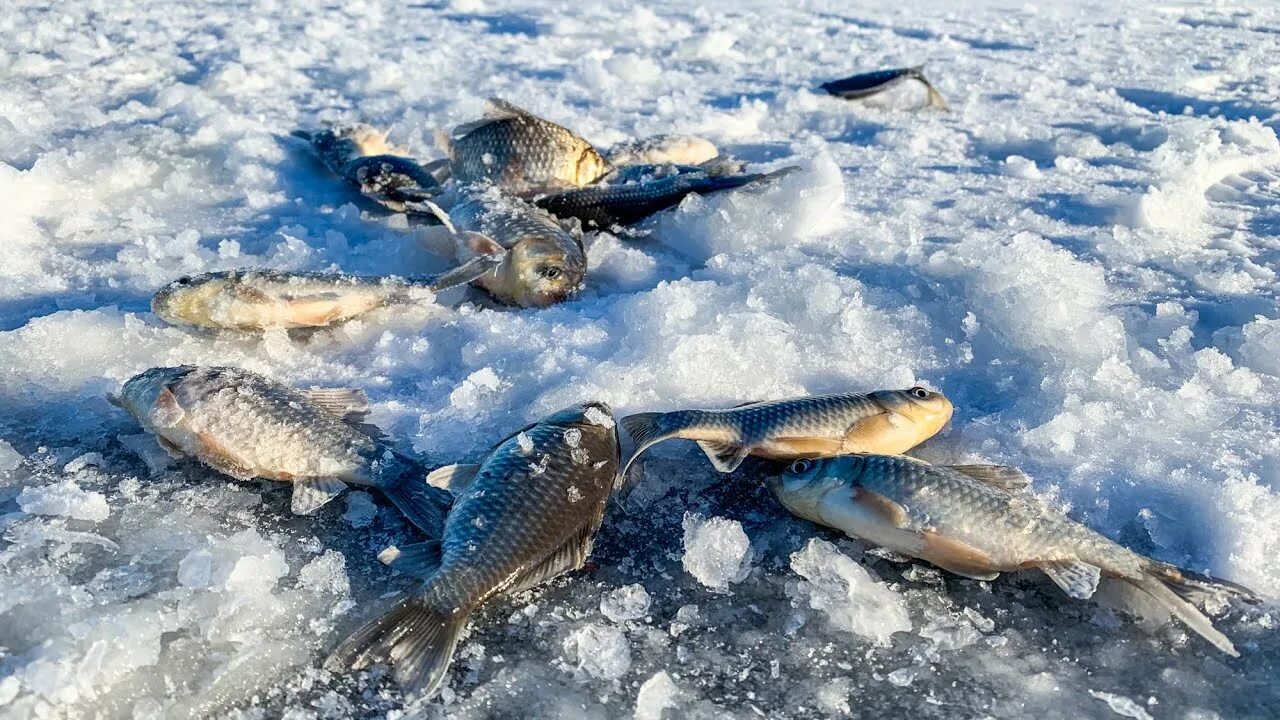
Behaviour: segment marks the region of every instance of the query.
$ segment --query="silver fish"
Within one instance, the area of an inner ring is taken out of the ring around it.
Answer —
[[[663,164],[686,165],[698,165],[717,158],[720,154],[716,146],[710,141],[700,137],[688,135],[670,135],[664,134],[621,142],[609,148],[606,154],[610,163],[616,167],[635,165],[659,165]]]
[[[362,422],[369,405],[363,393],[354,389],[296,389],[241,368],[185,366],[152,368],[126,381],[119,396],[107,398],[136,418],[173,457],[190,456],[219,471],[238,479],[262,478],[293,483],[292,510],[299,514],[310,514],[341,492],[347,483],[374,487],[382,492],[416,525],[433,538],[439,536],[450,500],[449,494],[424,482],[426,471],[420,464],[380,443]]]
[[[583,284],[586,275],[587,261],[580,234],[571,233],[550,214],[522,200],[504,194],[494,187],[469,190],[441,217],[455,234],[458,259],[466,264],[478,258],[489,256],[500,260],[498,265],[473,282],[501,302],[524,307],[545,307],[567,299]]]
[[[344,322],[379,308],[430,301],[438,291],[471,281],[498,266],[500,259],[492,256],[476,257],[445,274],[427,278],[401,278],[393,276],[358,276],[335,273],[286,272],[267,270],[231,270],[182,277],[159,290],[152,298],[152,311],[170,324],[258,333],[273,328],[320,328]]]
[[[1233,645],[1190,601],[1255,596],[1238,585],[1197,575],[1134,553],[1020,491],[1029,481],[1017,468],[978,465],[940,466],[904,456],[867,455],[796,461],[785,474],[770,479],[769,485],[780,502],[794,514],[908,556],[922,559],[958,575],[983,580],[995,579],[999,573],[1034,568],[1043,572],[1070,596],[1084,600],[1092,596],[1102,575],[1116,578],[1151,596],[1197,633],[1228,655],[1239,656]]]
[[[706,195],[774,180],[800,169],[793,166],[775,172],[726,175],[711,175],[696,168],[666,176],[632,182],[611,182],[534,197],[535,204],[561,218],[575,218],[590,227],[607,228],[630,225],[678,204],[690,194]],[[653,166],[631,166],[623,170],[647,169]]]
[[[625,417],[620,421],[636,445],[627,466],[647,448],[666,439],[695,439],[719,472],[733,472],[749,454],[775,459],[824,457],[854,453],[902,453],[938,433],[950,419],[954,408],[943,394],[918,387],[905,390],[884,390],[863,394],[847,393],[751,403],[730,409],[676,411],[667,413],[641,413]]]
[[[407,152],[389,144],[387,140],[388,133],[379,131],[371,126],[357,123],[317,131],[297,130],[291,134],[308,142],[323,164],[332,172],[358,187],[363,194],[397,212],[405,212],[413,209],[412,205],[435,196],[441,191],[441,183],[436,176],[447,164],[447,160],[423,164],[408,156]]]
[[[432,696],[441,687],[460,633],[472,612],[489,599],[502,593],[515,593],[582,566],[591,551],[619,465],[619,446],[610,407],[602,403],[588,403],[562,410],[505,438],[476,465],[448,466],[432,473],[432,482],[464,486],[447,517],[442,540],[386,550],[379,557],[397,570],[425,579],[424,586],[385,615],[355,632],[334,651],[325,665],[334,671],[358,669],[383,660],[392,663],[396,678],[408,693]]]
[[[820,88],[832,95],[846,99],[863,99],[887,90],[908,80],[916,80],[923,84],[927,92],[926,104],[946,110],[947,106],[942,96],[923,74],[924,65],[913,67],[882,70],[855,75],[850,77],[821,84]]]
[[[511,193],[518,194],[540,190],[582,186],[594,182],[613,168],[591,144],[566,128],[536,116],[508,102],[490,98],[484,119],[459,126],[449,135],[437,134],[437,145],[450,157],[451,177],[460,184],[490,182]]]

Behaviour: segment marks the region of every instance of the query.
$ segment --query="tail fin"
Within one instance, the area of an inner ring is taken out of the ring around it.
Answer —
[[[926,105],[937,107],[943,110],[950,110],[943,97],[940,93],[924,75],[924,65],[920,65],[908,69],[910,77],[914,78],[925,86],[927,93]]]
[[[426,482],[425,473],[419,467],[413,471],[402,473],[395,482],[378,486],[379,490],[416,526],[431,539],[438,539],[442,537],[446,517],[452,504],[453,496],[448,491],[431,485]]]
[[[670,413],[658,413],[651,412],[635,414],[621,418],[620,421],[627,433],[632,439],[634,446],[632,453],[623,466],[617,481],[617,490],[623,490],[628,487],[627,474],[630,466],[640,454],[653,445],[664,440],[674,437],[680,428],[673,423]]]
[[[326,661],[325,667],[333,672],[362,669],[375,663],[385,661],[393,666],[395,678],[407,695],[432,697],[443,683],[461,632],[467,621],[468,613],[462,610],[446,615],[417,598],[410,598],[403,601],[388,613],[360,628],[336,648]]]
[[[1137,577],[1124,577],[1123,579],[1154,598],[1187,626],[1223,652],[1234,657],[1239,657],[1239,653],[1230,640],[1213,626],[1211,620],[1190,602],[1191,598],[1226,597],[1252,593],[1239,586],[1196,579],[1189,579],[1174,567],[1161,563],[1151,562],[1144,569],[1144,573]]]

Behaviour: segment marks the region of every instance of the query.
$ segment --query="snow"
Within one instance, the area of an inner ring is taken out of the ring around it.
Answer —
[[[372,399],[371,421],[430,466],[477,461],[496,440],[549,412],[589,398],[607,402],[619,415],[813,393],[924,385],[946,392],[957,408],[951,427],[914,453],[932,461],[1014,463],[1031,473],[1035,493],[1110,537],[1149,555],[1280,596],[1280,113],[1275,76],[1280,8],[1257,0],[1112,3],[939,2],[653,3],[478,0],[444,3],[103,3],[15,0],[0,20],[0,548],[0,717],[405,717],[404,700],[385,673],[327,673],[321,659],[347,631],[414,585],[376,561],[380,549],[421,540],[378,495],[352,491],[311,517],[292,516],[286,484],[235,481],[167,454],[103,396],[151,365],[237,365],[300,386],[361,387]],[[1096,602],[1074,601],[1031,572],[982,583],[891,558],[785,513],[762,485],[762,463],[721,476],[692,443],[672,441],[649,450],[628,506],[609,510],[586,569],[476,612],[443,698],[409,711],[430,717],[841,716],[982,717],[1268,717],[1280,699],[1276,606],[1233,607],[1214,620],[1244,654],[1234,661],[1104,585]],[[590,273],[580,298],[547,310],[511,311],[459,287],[430,307],[385,313],[306,337],[210,335],[165,326],[148,312],[151,293],[180,275],[239,267],[429,275],[449,267],[441,233],[357,199],[287,135],[294,127],[359,120],[392,130],[392,142],[434,158],[433,131],[475,118],[494,94],[578,130],[600,147],[657,134],[698,134],[761,170],[802,166],[770,188],[693,200],[642,225],[643,237],[588,236]],[[923,88],[909,82],[877,102],[848,103],[814,91],[816,84],[862,70],[922,63],[953,110],[922,110]]]
[[[750,542],[739,521],[718,517],[706,518],[689,512],[683,519],[684,547],[683,564],[685,571],[709,588],[720,591],[726,591],[730,584],[744,580],[750,571],[752,554]]]

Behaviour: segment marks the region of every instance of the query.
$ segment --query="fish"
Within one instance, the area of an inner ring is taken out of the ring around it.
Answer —
[[[603,402],[589,402],[561,410],[506,437],[474,465],[451,465],[433,471],[429,482],[462,488],[453,501],[441,540],[385,549],[378,557],[394,569],[423,580],[423,586],[384,615],[363,626],[340,644],[325,662],[332,672],[361,669],[386,660],[394,667],[394,676],[408,694],[430,697],[441,688],[459,637],[475,609],[497,595],[516,593],[583,566],[590,553],[613,487],[621,455],[612,410]]]
[[[774,180],[798,170],[795,165],[774,172],[733,175],[711,175],[696,168],[666,176],[632,182],[619,182],[572,189],[536,197],[533,203],[560,218],[576,218],[587,226],[601,228],[632,225],[663,210],[677,205],[690,194],[705,195]],[[653,166],[631,166],[635,168],[650,168]]]
[[[710,141],[700,137],[688,135],[670,135],[664,134],[621,142],[609,148],[605,155],[612,165],[619,168],[632,165],[698,165],[712,160],[720,156],[718,148]]]
[[[923,74],[924,65],[914,67],[889,69],[860,74],[839,80],[823,83],[820,88],[830,94],[845,99],[863,99],[887,90],[907,80],[916,80],[923,84],[927,92],[926,105],[946,109],[947,106],[942,96]]]
[[[945,395],[919,386],[904,390],[882,390],[863,394],[847,393],[748,403],[731,409],[687,410],[663,413],[638,413],[622,418],[621,423],[636,446],[622,474],[641,453],[658,442],[675,438],[695,440],[719,472],[732,473],[749,454],[776,460],[835,456],[853,453],[875,453],[896,454],[907,451],[939,432],[952,417],[953,407]]]
[[[298,389],[241,368],[184,365],[150,368],[125,382],[119,395],[108,395],[108,400],[134,417],[172,457],[191,457],[220,472],[242,481],[257,478],[293,483],[291,509],[295,514],[310,515],[342,492],[348,483],[378,489],[415,525],[430,537],[439,538],[453,496],[426,483],[427,470],[418,462],[391,449],[375,437],[376,429],[363,424],[369,401],[360,390],[331,388]]]
[[[497,267],[501,259],[491,256],[475,257],[444,274],[425,278],[402,278],[394,276],[362,276],[333,273],[286,272],[269,270],[232,270],[180,277],[154,294],[151,305],[153,313],[169,324],[256,333],[271,329],[321,328],[345,322],[379,308],[431,301],[438,291],[471,281]]]
[[[1038,568],[1073,599],[1092,598],[1102,575],[1120,580],[1156,600],[1200,636],[1227,655],[1240,656],[1234,646],[1192,602],[1258,599],[1253,592],[1239,585],[1194,573],[1135,553],[1043,503],[1025,490],[1030,480],[1017,468],[988,465],[935,465],[907,456],[871,455],[799,460],[767,481],[777,500],[793,514],[909,557],[921,559],[960,576],[991,581],[1001,573]]]
[[[572,232],[546,211],[518,198],[505,194],[496,187],[473,187],[446,211],[437,208],[439,217],[454,235],[458,260],[464,265],[488,257],[498,264],[472,282],[502,303],[523,307],[545,307],[566,300],[578,290],[586,279],[587,261],[581,233]]]
[[[494,183],[512,195],[591,184],[613,169],[609,161],[588,142],[566,128],[544,119],[501,99],[490,99],[483,119],[456,127],[451,134],[437,133],[437,144],[449,157],[451,178],[459,184]]]
[[[362,194],[397,212],[413,211],[413,204],[435,197],[442,191],[441,180],[435,175],[448,165],[445,160],[424,164],[409,156],[407,152],[387,143],[389,132],[384,132],[362,122],[319,130],[295,130],[292,135],[308,142],[315,153],[329,170],[359,188]]]

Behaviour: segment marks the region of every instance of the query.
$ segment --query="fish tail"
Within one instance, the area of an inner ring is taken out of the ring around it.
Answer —
[[[627,487],[626,477],[631,464],[647,449],[653,445],[676,436],[685,426],[685,413],[664,413],[648,412],[630,415],[622,418],[620,422],[633,441],[634,449],[622,468],[617,483],[619,491]]]
[[[914,74],[913,77],[925,86],[927,94],[926,105],[936,107],[942,110],[949,110],[950,108],[941,94],[936,88],[923,74],[923,66],[920,66]]]
[[[467,610],[458,610],[448,613],[437,610],[420,598],[410,598],[400,602],[394,609],[360,628],[340,644],[326,660],[325,667],[331,671],[358,670],[378,662],[386,662],[393,666],[395,678],[406,694],[428,698],[434,695],[443,683],[460,635],[468,618]]]
[[[1175,567],[1149,560],[1143,567],[1141,575],[1123,577],[1124,580],[1158,601],[1177,618],[1202,637],[1223,652],[1234,657],[1239,657],[1239,653],[1229,638],[1215,628],[1210,619],[1194,605],[1193,601],[1216,597],[1221,598],[1235,596],[1253,597],[1252,593],[1240,586],[1206,578],[1191,578]]]
[[[414,463],[405,472],[401,472],[394,481],[377,484],[378,489],[405,515],[407,519],[430,538],[437,539],[442,538],[445,519],[451,506],[453,497],[448,491],[428,484],[425,479],[425,472]]]

